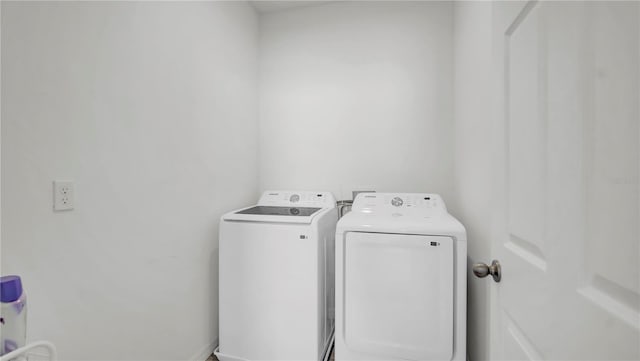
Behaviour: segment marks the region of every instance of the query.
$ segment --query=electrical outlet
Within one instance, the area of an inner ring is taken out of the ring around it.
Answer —
[[[54,211],[72,210],[74,207],[74,183],[70,181],[53,181],[53,207]]]

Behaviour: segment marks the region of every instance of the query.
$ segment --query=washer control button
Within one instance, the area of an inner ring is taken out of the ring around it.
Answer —
[[[300,199],[300,195],[296,194],[294,194],[290,196],[289,200],[291,203],[295,203],[299,201]]]
[[[404,202],[403,202],[402,198],[398,197],[396,197],[391,200],[391,204],[396,207],[398,207],[402,206]]]

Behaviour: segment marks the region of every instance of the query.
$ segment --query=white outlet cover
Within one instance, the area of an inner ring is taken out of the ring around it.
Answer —
[[[53,207],[54,211],[59,211],[72,210],[74,207],[74,183],[71,181],[53,181]]]

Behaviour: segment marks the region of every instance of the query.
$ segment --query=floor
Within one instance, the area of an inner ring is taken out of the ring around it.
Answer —
[[[218,360],[215,355],[213,355],[213,354],[208,357],[206,361],[218,361]],[[336,350],[332,349],[330,359],[330,361],[334,361],[335,360],[334,355],[335,351]]]

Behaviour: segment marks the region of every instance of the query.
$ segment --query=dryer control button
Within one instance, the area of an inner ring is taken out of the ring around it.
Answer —
[[[300,196],[298,194],[294,194],[290,196],[289,201],[293,203],[295,203],[299,201],[300,200]]]
[[[398,197],[396,197],[391,200],[391,204],[396,207],[402,206],[404,202],[403,202],[402,198]]]

